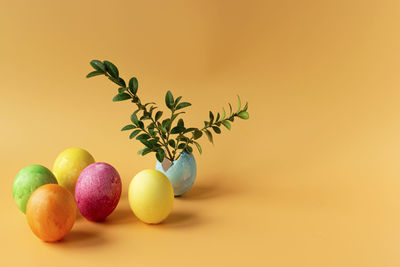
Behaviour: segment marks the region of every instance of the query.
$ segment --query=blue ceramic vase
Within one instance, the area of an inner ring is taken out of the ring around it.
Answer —
[[[195,159],[193,154],[183,151],[179,159],[174,161],[172,166],[165,171],[163,167],[163,164],[157,161],[156,166],[156,170],[160,171],[166,175],[171,182],[173,186],[174,192],[175,197],[181,196],[189,190],[193,185],[196,178],[197,172],[197,168]],[[164,161],[168,161],[166,158]]]

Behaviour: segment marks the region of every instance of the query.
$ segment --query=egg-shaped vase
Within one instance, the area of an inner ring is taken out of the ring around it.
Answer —
[[[175,197],[181,196],[185,193],[190,190],[193,185],[196,178],[197,172],[197,168],[195,159],[192,153],[184,151],[177,160],[174,161],[172,165],[168,159],[164,159],[162,163],[158,161],[156,163],[156,170],[160,171],[166,175],[171,182],[173,186],[174,192]]]

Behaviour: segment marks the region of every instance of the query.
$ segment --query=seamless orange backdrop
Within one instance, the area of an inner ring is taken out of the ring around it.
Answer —
[[[4,266],[310,266],[399,266],[400,230],[400,125],[399,121],[400,79],[400,1],[375,1],[126,1],[22,1],[0,0],[0,106],[1,218],[0,222],[1,260]],[[215,137],[215,147],[202,140],[204,155],[195,154],[198,165],[198,177],[194,188],[185,196],[176,200],[172,214],[163,224],[155,226],[144,225],[129,210],[126,192],[131,178],[142,169],[155,167],[154,156],[140,157],[136,153],[140,146],[118,130],[129,121],[132,103],[112,103],[116,88],[104,78],[86,80],[85,76],[90,70],[89,61],[94,58],[113,61],[119,68],[122,77],[138,76],[140,98],[162,104],[167,89],[194,104],[185,116],[186,123],[201,126],[209,110],[218,111],[229,102],[235,103],[236,93],[249,103],[250,121],[235,120],[231,131]],[[69,147],[82,147],[91,152],[97,161],[105,161],[116,167],[123,179],[123,195],[118,207],[105,223],[92,223],[80,218],[66,239],[56,244],[43,243],[32,234],[23,215],[13,202],[11,191],[13,179],[20,169],[29,164],[42,164],[51,168],[57,154]]]

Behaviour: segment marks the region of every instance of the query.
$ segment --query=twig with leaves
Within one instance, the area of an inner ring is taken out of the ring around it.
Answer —
[[[165,157],[172,163],[180,157],[182,151],[193,153],[192,145],[196,146],[201,155],[202,149],[198,141],[203,135],[207,136],[209,141],[213,144],[213,136],[211,129],[215,134],[220,134],[222,125],[231,131],[231,123],[237,117],[246,120],[249,118],[248,110],[248,102],[242,107],[240,98],[238,95],[238,107],[235,113],[229,102],[229,112],[227,113],[224,108],[222,114],[218,113],[209,112],[209,120],[204,121],[204,127],[200,128],[192,127],[185,127],[184,119],[180,118],[175,124],[176,119],[185,112],[181,110],[192,105],[188,102],[182,102],[182,95],[174,99],[171,92],[167,91],[165,98],[165,103],[170,111],[170,115],[163,119],[163,111],[159,110],[154,102],[143,103],[137,94],[138,90],[138,80],[134,76],[130,79],[127,86],[124,80],[119,75],[118,69],[113,63],[106,61],[92,60],[89,64],[95,69],[86,76],[88,78],[100,75],[104,75],[114,83],[118,85],[118,93],[114,96],[113,101],[131,100],[132,103],[136,104],[136,109],[130,117],[132,123],[123,127],[122,131],[132,131],[129,136],[130,139],[137,138],[145,147],[137,152],[143,156],[149,153],[154,152],[158,161],[163,162]]]

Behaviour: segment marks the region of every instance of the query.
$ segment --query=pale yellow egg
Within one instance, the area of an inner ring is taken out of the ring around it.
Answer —
[[[95,162],[95,161],[91,154],[85,150],[80,148],[69,148],[59,154],[54,163],[53,168],[53,172],[56,177],[58,184],[63,186],[67,188],[73,195],[75,191],[75,186],[81,172],[89,165]]]
[[[166,176],[159,171],[152,169],[147,169],[138,173],[132,180],[129,187],[129,199],[130,207],[138,218],[142,221],[149,224],[156,224],[161,222],[168,217],[173,207],[174,195],[172,184]]]

